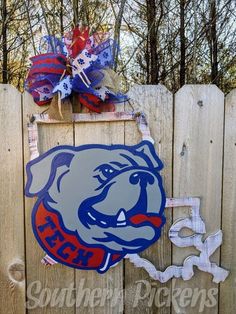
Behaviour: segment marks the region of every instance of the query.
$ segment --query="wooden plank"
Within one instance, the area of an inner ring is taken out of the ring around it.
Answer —
[[[23,171],[22,148],[22,134],[21,111],[21,95],[15,88],[9,85],[4,85],[0,84],[0,145],[1,149],[0,158],[0,197],[1,201],[0,206],[0,213],[1,217],[0,224],[0,269],[0,303],[4,313],[25,313],[25,272],[24,235],[24,219],[23,196]]]
[[[42,297],[42,291],[46,291],[45,294],[46,301],[42,301],[41,305],[33,309],[29,309],[28,312],[34,314],[38,313],[43,314],[43,313],[52,314],[65,313],[74,314],[75,310],[75,306],[70,304],[68,308],[59,293],[70,286],[74,287],[74,270],[65,266],[58,264],[50,267],[46,267],[41,264],[41,258],[45,255],[34,237],[31,226],[31,212],[36,199],[25,198],[25,218],[26,228],[25,232],[26,236],[26,260],[27,282],[27,287],[33,286],[32,287],[31,295],[36,298],[39,298],[41,291],[41,299]],[[49,125],[43,125],[39,126],[39,152],[42,153],[51,148],[57,145],[61,145],[65,144],[69,145],[73,145],[73,124]],[[35,113],[39,113],[46,109],[38,106],[33,102],[31,97],[27,92],[23,96],[23,117],[24,139],[24,160],[25,166],[29,159],[28,134],[27,125],[30,116]],[[62,303],[60,307],[60,303],[54,306],[50,306],[52,298],[49,298],[47,303],[47,295],[53,294],[61,299]],[[32,301],[32,297],[30,295],[30,290],[27,294],[30,307],[34,306],[36,302]],[[65,110],[72,110],[68,106]],[[56,288],[58,288],[58,292],[54,292]],[[73,293],[70,301],[73,300]],[[37,286],[34,284],[37,280]]]
[[[123,297],[122,293],[123,287],[123,260],[118,265],[112,268],[103,275],[99,274],[95,271],[84,271],[76,270],[76,287],[82,286],[84,289],[88,288],[90,292],[90,300],[87,305],[85,298],[81,301],[79,294],[77,309],[77,314],[92,313],[112,313],[114,314],[123,312]],[[96,123],[85,123],[75,124],[75,145],[92,144],[104,144],[108,145],[113,144],[124,144],[124,122],[108,122],[100,123],[94,122]],[[105,297],[103,298],[94,298],[94,295],[100,293],[95,291],[96,287],[100,289]],[[112,293],[111,297],[106,297],[106,291]]]
[[[121,112],[103,112],[99,114],[95,113],[88,113],[72,114],[70,120],[64,119],[66,120],[59,120],[51,119],[48,114],[34,114],[33,117],[37,122],[37,123],[58,124],[66,123],[71,122],[105,122],[118,121],[135,120],[135,113],[131,112],[125,112],[119,111]]]
[[[173,121],[173,96],[163,85],[151,86],[141,86],[135,85],[129,92],[130,99],[133,109],[138,111],[142,111],[146,114],[150,127],[151,134],[155,142],[155,147],[160,157],[164,164],[164,168],[161,172],[166,193],[169,198],[172,194],[172,143]],[[169,305],[160,307],[161,302],[167,300],[160,297],[159,302],[154,300],[159,288],[165,287],[170,291],[171,287],[170,283],[161,284],[149,278],[145,270],[135,268],[129,261],[125,261],[125,309],[126,313],[158,313],[166,314],[171,312]],[[167,222],[162,231],[162,235],[158,242],[153,245],[142,253],[141,256],[149,260],[159,269],[163,270],[171,264],[171,243],[168,238],[167,234],[172,221],[171,209],[165,211]],[[125,122],[125,144],[129,145],[137,143],[142,139],[134,122]],[[137,281],[145,280],[148,287],[151,283],[153,289],[151,293],[147,294],[147,288],[143,284],[142,295],[146,293],[147,297],[139,301],[136,308],[134,307],[135,299],[137,295]]]
[[[236,231],[235,227],[236,221],[236,168],[236,98],[236,89],[226,96],[225,121],[225,131],[224,154],[223,190],[222,226],[223,234],[223,244],[221,248],[221,266],[230,270],[230,274],[228,279],[220,285],[220,313],[230,314],[235,312],[236,306],[236,291],[235,287],[236,281],[235,282],[236,274]]]
[[[173,181],[174,197],[186,197],[197,196],[201,197],[201,215],[206,225],[207,236],[219,230],[221,225],[221,192],[222,170],[223,136],[224,102],[224,95],[215,85],[186,85],[179,90],[175,96],[174,141],[174,158]],[[182,292],[186,288],[193,288],[205,289],[208,294],[210,288],[218,288],[217,284],[212,283],[212,279],[211,275],[196,270],[196,274],[191,281],[176,280],[175,285],[175,289],[180,288]],[[196,254],[200,253],[193,248],[179,248],[173,247],[173,264],[181,265],[184,259],[191,254]],[[187,313],[199,313],[199,299],[195,306],[190,302],[190,306],[180,307],[180,299],[176,297],[179,307],[173,307],[173,313],[180,311]],[[178,218],[188,216],[188,209],[177,210],[173,211],[174,221]],[[216,314],[218,311],[216,294],[216,302],[215,306],[204,308],[204,314],[212,313]],[[211,258],[212,261],[219,262],[219,249]]]

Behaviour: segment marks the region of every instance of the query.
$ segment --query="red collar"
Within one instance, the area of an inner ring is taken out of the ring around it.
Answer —
[[[32,223],[33,221],[33,229],[36,237],[39,243],[49,256],[58,262],[74,268],[85,269],[95,269],[99,270],[105,262],[107,254],[103,248],[95,247],[89,247],[82,244],[79,240],[75,232],[70,232],[66,230],[62,222],[58,213],[47,210],[42,201],[33,212]],[[112,265],[121,259],[121,255],[117,254],[111,254]],[[80,259],[81,255],[88,256],[85,258]]]

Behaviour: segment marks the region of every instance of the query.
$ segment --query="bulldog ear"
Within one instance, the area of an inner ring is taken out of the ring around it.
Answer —
[[[145,155],[149,160],[154,168],[157,168],[157,170],[161,170],[163,168],[163,164],[157,155],[155,151],[154,145],[151,142],[147,141],[142,141],[141,143],[136,146],[136,151]]]
[[[57,147],[49,151],[30,162],[26,165],[27,177],[27,183],[25,189],[25,194],[30,197],[44,193],[50,187],[54,180],[56,173],[58,167],[64,166],[69,168],[71,161],[75,154],[72,150]]]

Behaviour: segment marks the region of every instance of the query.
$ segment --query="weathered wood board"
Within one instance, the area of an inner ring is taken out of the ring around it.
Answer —
[[[223,138],[224,108],[224,95],[216,86],[204,85],[185,85],[176,93],[175,98],[174,135],[173,187],[173,193],[174,197],[182,197],[201,196],[201,214],[206,226],[208,235],[219,230],[221,225],[221,200],[222,178]],[[176,281],[175,288],[181,287],[181,289],[188,288],[201,287],[205,289],[218,288],[216,284],[212,283],[211,275],[196,270],[196,274],[191,281],[183,282],[181,279]],[[186,257],[192,254],[198,254],[198,251],[193,248],[179,248],[173,247],[173,258],[172,262],[175,264],[181,264]],[[173,220],[188,216],[188,209],[173,210]],[[188,306],[181,310],[185,313],[199,313],[199,301],[195,306]],[[215,307],[205,307],[204,313],[218,313],[217,303]],[[212,257],[212,261],[219,262],[219,249]],[[172,313],[177,313],[174,307]]]
[[[228,278],[225,282],[220,284],[220,292],[219,313],[223,313],[227,314],[234,313],[236,308],[236,227],[235,229],[236,221],[236,89],[226,96],[225,117],[224,157],[223,194],[222,223],[223,234],[224,232],[223,244],[221,248],[221,265],[231,270]]]
[[[23,166],[22,139],[21,104],[21,95],[15,88],[9,85],[0,85],[0,165],[0,235],[0,308],[4,309],[4,313],[17,313],[21,314],[25,313],[25,272],[24,263],[25,255],[24,248],[25,244],[24,235],[24,216],[23,193]]]
[[[115,291],[115,289],[119,292],[117,296],[115,294],[110,298],[106,298],[104,304],[98,303],[101,306],[94,306],[96,300],[91,299],[91,305],[85,308],[83,299],[81,306],[77,308],[76,313],[80,314],[83,313],[119,313],[123,311],[123,296],[122,292],[123,286],[123,262],[121,261],[118,265],[112,268],[106,273],[102,275],[99,274],[95,271],[88,271],[90,272],[76,270],[76,286],[78,287],[81,282],[84,281],[84,288],[98,288],[109,291]],[[107,122],[103,123],[99,122],[94,123],[87,123],[75,124],[75,145],[79,146],[79,145],[96,143],[109,145],[114,144],[124,144],[124,122],[112,122],[114,123]]]
[[[41,301],[41,305],[31,309],[30,308],[38,304],[28,296],[29,306],[28,313],[53,314],[66,313],[70,314],[75,313],[74,306],[70,307],[66,307],[65,303],[60,307],[59,305],[54,305],[50,303],[50,295],[57,288],[61,289],[69,287],[71,284],[74,285],[74,270],[63,266],[59,264],[51,267],[46,267],[42,265],[41,260],[45,255],[34,237],[31,226],[31,214],[35,199],[30,199],[25,196],[25,220],[26,228],[25,232],[26,240],[26,263],[27,287],[32,287],[32,296],[39,297],[40,294],[46,298]],[[69,144],[73,145],[73,124],[62,124],[60,125],[47,125],[39,126],[39,152],[42,153],[57,145]],[[42,112],[42,108],[35,106],[30,94],[26,93],[23,96],[23,119],[24,141],[24,166],[30,159],[29,152],[27,123],[29,123],[29,118],[33,113]],[[70,111],[70,108],[65,109]]]
[[[129,92],[131,103],[135,111],[142,111],[146,114],[152,136],[155,142],[155,147],[161,160],[164,162],[164,168],[161,172],[166,193],[168,196],[172,196],[172,149],[173,115],[173,96],[163,85],[151,86],[141,86],[135,85]],[[145,312],[152,313],[158,310],[150,295],[140,300],[134,308],[135,296],[137,292],[137,282],[141,280],[146,280],[148,285],[152,284],[156,290],[162,286],[159,282],[155,282],[149,278],[145,270],[139,269],[138,271],[129,261],[125,261],[125,308],[128,313],[141,313]],[[152,262],[157,268],[162,270],[171,264],[171,243],[168,238],[167,234],[172,221],[172,211],[167,209],[165,212],[167,222],[162,231],[162,235],[158,242],[153,245],[140,255],[146,258]],[[125,122],[125,144],[129,145],[136,144],[142,139],[134,122]],[[159,313],[170,313],[170,307],[158,308]],[[148,289],[144,282],[142,292],[139,294],[146,295]],[[170,290],[171,284],[170,282],[163,285]],[[131,108],[127,106],[129,110]]]

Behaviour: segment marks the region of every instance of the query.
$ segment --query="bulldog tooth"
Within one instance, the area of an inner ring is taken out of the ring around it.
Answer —
[[[122,221],[124,222],[119,222],[118,221],[117,226],[126,226],[127,225],[126,221]]]
[[[126,220],[125,211],[123,210],[121,210],[117,219],[117,222],[124,222]]]
[[[89,217],[93,220],[96,221],[96,220],[89,211],[88,213]]]

